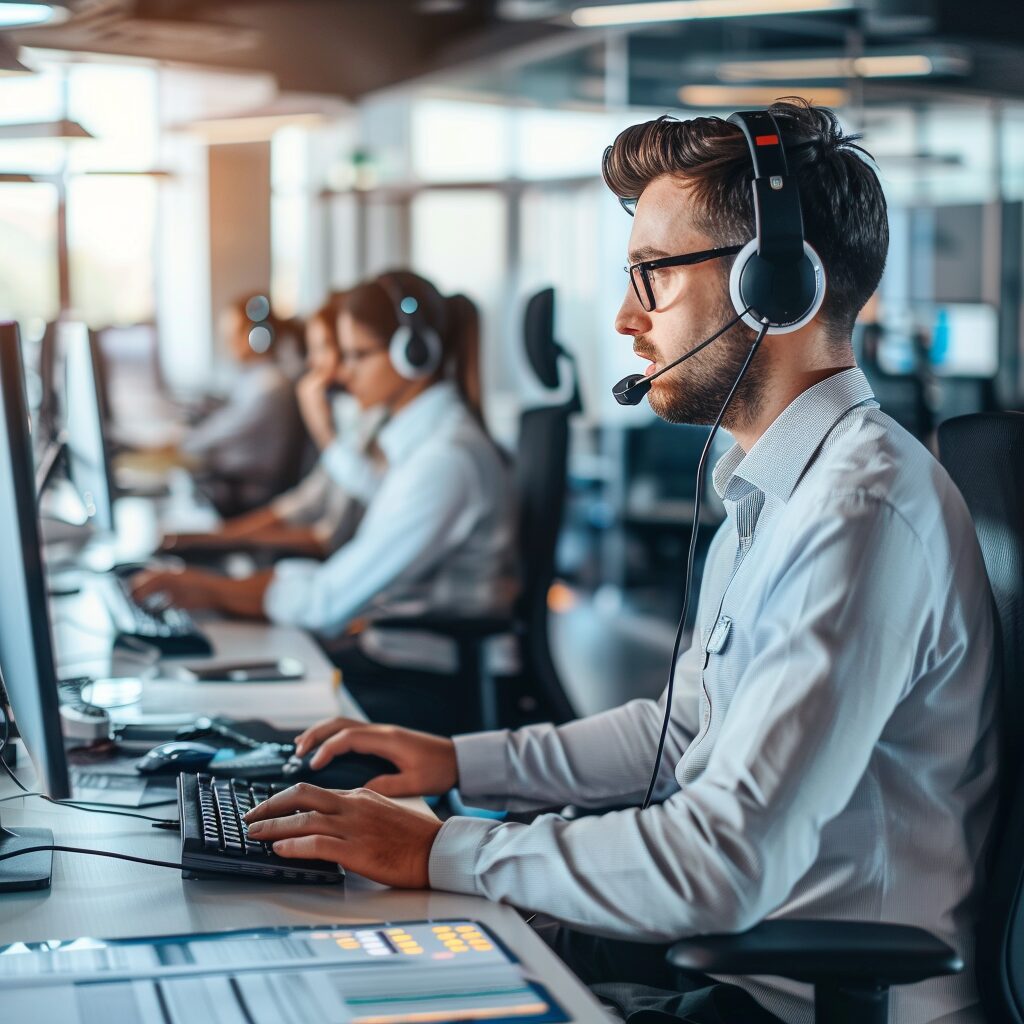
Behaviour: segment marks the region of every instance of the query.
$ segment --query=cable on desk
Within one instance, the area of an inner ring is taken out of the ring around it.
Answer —
[[[57,800],[39,792],[29,791],[6,762],[0,756],[0,765],[22,793],[0,799],[0,803],[31,797],[42,799],[56,806],[64,806],[90,813],[99,813],[116,816],[130,817],[157,823],[162,827],[179,826],[178,821],[156,817],[118,809],[107,809],[112,805],[86,806],[86,804],[100,804],[96,801],[80,802],[72,800]],[[9,719],[4,707],[0,704],[0,718],[2,718],[3,732],[0,738],[0,755],[8,744],[10,727]]]
[[[130,817],[155,823],[163,827],[173,826],[178,827],[180,823],[175,819],[165,819],[124,810],[107,809],[107,806],[99,807],[88,806],[73,800],[56,800],[42,793],[26,791],[22,793],[0,798],[0,803],[31,797],[39,798],[56,806],[66,807],[90,813],[98,813],[116,816]],[[9,775],[11,770],[5,766]]]
[[[165,861],[121,853],[92,849],[72,847],[56,844],[48,844],[24,848],[6,853],[0,853],[0,862],[13,858],[39,852],[53,852],[74,853],[115,859],[178,870],[192,870],[180,862]]]

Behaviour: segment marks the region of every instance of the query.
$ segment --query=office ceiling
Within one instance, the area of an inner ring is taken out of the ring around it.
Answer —
[[[220,68],[273,73],[283,91],[330,93],[351,99],[453,63],[460,63],[571,31],[543,20],[508,20],[500,16],[500,0],[206,0],[67,0],[72,16],[61,24],[17,31],[12,37],[23,45],[84,52],[127,55]]]
[[[673,23],[608,32],[576,29],[567,16],[582,0],[66,0],[73,15],[62,24],[12,33],[14,40],[25,45],[85,52],[132,55],[169,62],[272,73],[282,91],[331,94],[351,100],[397,83],[424,78],[453,83],[467,91],[512,96],[543,103],[594,103],[612,99],[647,106],[678,106],[681,85],[720,82],[716,69],[722,61],[760,57],[801,58],[857,53],[918,51],[924,44],[943,47],[960,60],[956,71],[928,77],[861,81],[862,99],[908,100],[946,93],[1024,97],[1024,18],[1006,16],[1020,0],[859,0],[856,11]],[[842,80],[822,78],[817,85],[843,85]]]

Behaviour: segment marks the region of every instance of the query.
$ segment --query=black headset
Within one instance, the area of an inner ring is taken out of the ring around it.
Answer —
[[[269,298],[263,294],[257,294],[249,298],[245,304],[244,311],[250,325],[247,336],[249,346],[256,353],[261,355],[266,353],[272,348],[276,338],[276,332],[271,317],[271,304]]]
[[[825,294],[826,276],[820,257],[805,239],[799,191],[795,179],[790,177],[786,155],[776,119],[769,111],[740,111],[732,114],[727,120],[740,128],[749,146],[754,172],[752,186],[756,236],[737,254],[730,276],[730,293],[735,310],[746,324],[757,331],[767,321],[769,335],[791,333],[808,324],[820,309]]]
[[[396,372],[405,379],[413,381],[429,378],[442,366],[444,355],[444,348],[440,332],[427,321],[423,313],[421,300],[415,296],[399,272],[381,274],[376,280],[391,301],[399,325],[388,343],[389,358]]]

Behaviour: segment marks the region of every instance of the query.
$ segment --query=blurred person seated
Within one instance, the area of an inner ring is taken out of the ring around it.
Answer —
[[[476,307],[464,296],[443,297],[431,283],[413,273],[397,271],[366,281],[348,293],[337,323],[346,387],[363,409],[382,407],[389,418],[377,437],[386,467],[354,537],[322,565],[310,560],[283,560],[273,569],[238,580],[195,568],[141,573],[133,583],[137,600],[159,593],[182,608],[202,608],[311,629],[330,641],[329,649],[350,690],[368,714],[447,734],[458,728],[470,705],[467,682],[456,675],[457,652],[451,640],[419,631],[373,630],[373,619],[437,614],[473,616],[508,613],[515,595],[515,510],[509,466],[482,423],[479,375],[479,321]]]
[[[384,459],[374,440],[384,418],[380,409],[361,410],[357,402],[345,393],[346,365],[341,361],[336,324],[344,302],[344,293],[337,293],[308,318],[305,329],[306,371],[295,389],[306,430],[321,454],[313,468],[299,484],[262,507],[227,520],[213,532],[168,534],[161,545],[164,551],[186,554],[207,551],[221,552],[235,544],[246,549],[326,558],[354,535],[367,502],[375,490],[384,471]],[[345,421],[345,427],[339,431],[338,421]]]
[[[275,350],[284,329],[272,312],[268,297],[256,293],[233,302],[222,315],[219,327],[229,355],[238,367],[226,402],[191,428],[179,445],[178,452],[193,470],[197,484],[223,516],[259,507],[294,482],[304,440],[302,427],[292,383],[276,361]]]

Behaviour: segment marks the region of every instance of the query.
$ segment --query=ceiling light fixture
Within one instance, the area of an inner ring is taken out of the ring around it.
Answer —
[[[193,121],[178,129],[201,137],[210,144],[232,144],[269,141],[279,129],[293,126],[316,127],[321,126],[328,120],[324,114],[315,112],[300,114],[273,114],[205,119]]]
[[[0,124],[0,140],[13,139],[49,139],[66,140],[91,139],[96,138],[78,122],[66,118],[54,121]]]
[[[683,106],[733,108],[748,106],[768,106],[780,98],[779,89],[771,87],[742,87],[708,84],[694,84],[681,87],[678,92],[678,97]],[[806,92],[806,99],[818,105],[841,108],[849,102],[849,91],[840,88],[824,87]]]
[[[905,53],[865,55],[857,57],[838,56],[774,59],[760,59],[745,61],[725,61],[717,67],[716,76],[723,82],[822,80],[844,78],[883,78],[916,77],[945,74],[965,74],[971,69],[967,56],[947,54]]]
[[[654,2],[624,3],[576,8],[571,15],[572,22],[579,27],[606,27],[645,23],[720,18],[845,11],[853,9],[855,0],[654,0]]]
[[[58,23],[67,19],[69,13],[65,6],[49,3],[19,2],[8,2],[8,0],[0,0],[0,28],[7,29]]]

